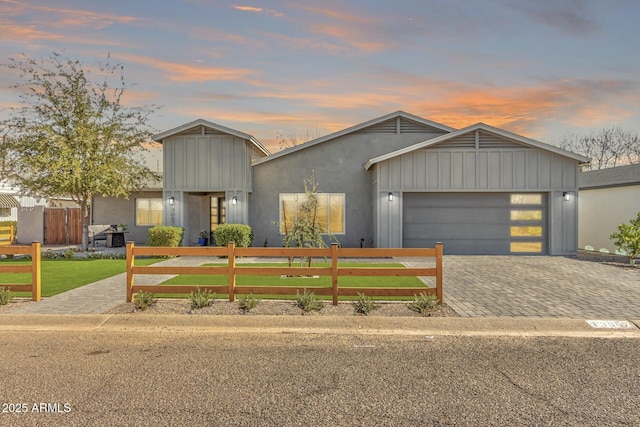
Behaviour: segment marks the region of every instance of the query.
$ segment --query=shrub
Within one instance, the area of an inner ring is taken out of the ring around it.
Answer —
[[[252,246],[253,236],[253,231],[250,225],[242,224],[221,224],[216,229],[214,233],[217,246],[227,246],[230,242],[234,242],[236,247],[248,247]]]
[[[87,252],[85,256],[86,259],[126,259],[126,254],[124,253],[115,253],[117,252],[105,253],[100,251],[96,251],[94,252]]]
[[[148,246],[158,246],[179,247],[182,241],[184,233],[184,228],[173,226],[153,226],[148,231]]]
[[[411,310],[419,313],[424,316],[428,316],[431,310],[435,309],[438,305],[438,300],[436,295],[425,294],[424,292],[417,296],[414,294],[414,300],[407,303],[407,307]]]
[[[9,288],[5,287],[0,287],[0,305],[4,305],[8,304],[11,300],[12,298]]]
[[[238,304],[240,309],[245,313],[249,312],[251,310],[257,306],[260,302],[261,301],[252,295],[254,294],[250,294],[248,295],[243,295],[238,298]]]
[[[46,251],[41,254],[42,258],[55,260],[63,258],[63,256],[60,252],[54,251],[51,249],[47,249]]]
[[[141,310],[145,310],[152,305],[156,303],[155,295],[153,293],[142,291],[137,293],[134,297],[134,304],[135,308]]]
[[[209,293],[211,292],[207,290],[201,291],[199,287],[198,287],[196,292],[190,292],[189,299],[191,303],[191,309],[198,309],[206,307],[211,305],[212,301],[215,297],[215,294]]]
[[[72,259],[74,256],[75,252],[73,249],[69,248],[64,253],[64,258],[67,259]]]
[[[615,244],[618,248],[626,251],[630,260],[630,264],[635,264],[635,259],[640,253],[640,213],[639,211],[637,218],[629,220],[629,224],[624,223],[617,226],[618,232],[611,234],[610,239],[615,239]]]
[[[323,308],[323,304],[313,292],[308,291],[305,288],[302,295],[297,291],[296,298],[296,305],[303,310],[303,312],[319,311]]]
[[[377,308],[375,302],[371,297],[367,297],[364,293],[358,293],[358,298],[353,304],[354,309],[357,314],[368,315],[372,311]]]

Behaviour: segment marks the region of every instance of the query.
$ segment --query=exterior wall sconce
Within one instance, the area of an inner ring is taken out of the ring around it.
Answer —
[[[394,193],[390,192],[388,194],[388,199],[390,202],[393,201],[393,194]]]
[[[171,196],[170,198],[169,196],[168,202],[169,200],[169,205],[173,206],[175,203],[175,197]]]
[[[231,200],[232,205],[236,205],[238,200],[237,196],[233,196]]]
[[[571,195],[569,192],[563,192],[563,200],[566,201],[570,201]]]

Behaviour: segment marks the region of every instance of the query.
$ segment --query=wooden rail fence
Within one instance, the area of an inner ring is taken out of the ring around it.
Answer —
[[[31,277],[31,284],[4,284],[0,283],[0,287],[5,287],[14,292],[30,292],[32,296],[33,301],[41,301],[41,246],[40,242],[34,242],[29,246],[24,245],[8,246],[0,246],[0,255],[31,255],[31,261],[30,265],[0,265],[0,274],[5,273],[30,273]]]
[[[413,296],[420,293],[436,295],[441,304],[443,296],[442,279],[442,243],[437,243],[435,248],[398,249],[354,248],[340,248],[336,243],[329,248],[239,248],[232,243],[225,247],[136,247],[133,242],[128,242],[126,251],[127,275],[127,301],[133,301],[134,294],[143,291],[158,293],[187,293],[194,292],[198,289],[229,295],[229,301],[235,301],[236,295],[243,294],[293,295],[305,289],[312,291],[317,295],[331,295],[335,306],[340,296],[357,296],[359,292],[371,297],[398,296]],[[436,287],[387,288],[339,287],[339,278],[348,276],[428,276],[435,277]],[[263,275],[318,276],[330,276],[332,280],[332,287],[307,286],[303,287],[287,286],[236,286],[236,276],[265,276]],[[426,257],[435,258],[435,267],[423,268],[362,267],[339,267],[339,260],[346,258],[385,258],[387,257]],[[193,275],[224,275],[228,277],[227,285],[158,285],[136,284],[133,277],[146,274]],[[227,256],[227,265],[190,267],[182,266],[135,266],[135,256]],[[236,266],[237,257],[255,257],[276,258],[299,257],[318,257],[330,259],[332,267],[292,267]]]
[[[13,243],[14,233],[14,229],[13,225],[8,225],[6,226],[0,226],[0,246],[5,246],[10,245]]]

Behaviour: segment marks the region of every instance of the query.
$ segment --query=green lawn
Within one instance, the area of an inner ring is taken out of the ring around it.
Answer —
[[[42,297],[47,297],[122,273],[126,272],[126,261],[119,259],[79,259],[65,260],[41,260]],[[31,282],[31,274],[21,273],[1,273],[0,278],[0,288],[4,282],[18,284]],[[0,261],[0,265],[21,265],[30,264],[30,261],[10,260],[4,259]],[[136,259],[136,265],[148,265],[162,260],[160,259],[148,258],[144,259]],[[28,296],[28,293],[15,293],[16,296]]]
[[[316,278],[309,278],[293,277],[283,278],[279,276],[237,276],[236,286],[266,286],[301,287],[331,287],[331,276],[323,276]],[[363,277],[357,276],[355,277],[339,277],[339,287],[368,287],[391,288],[421,287],[426,286],[418,277],[402,276],[369,276]],[[209,285],[216,286],[228,284],[228,277],[224,275],[180,275],[161,283],[167,285]],[[362,267],[373,268],[377,267],[394,268],[405,268],[401,263],[355,263],[341,262],[339,267]],[[287,267],[287,263],[255,263],[247,264],[239,263],[235,266],[250,267]],[[290,299],[296,296],[280,295],[263,295],[264,298]],[[312,267],[331,267],[329,262],[314,262]],[[156,296],[170,297],[185,296],[176,294],[160,294]],[[384,297],[384,299],[400,299],[404,300],[408,297]],[[207,264],[207,266],[218,266],[221,264]],[[340,297],[344,299],[350,299],[347,297]],[[320,297],[329,299],[332,297]],[[145,281],[140,278],[140,282]],[[222,297],[225,295],[217,295]]]

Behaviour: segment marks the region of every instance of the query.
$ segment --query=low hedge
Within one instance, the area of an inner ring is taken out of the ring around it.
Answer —
[[[234,242],[236,247],[248,247],[252,246],[253,236],[253,231],[250,225],[242,224],[221,224],[216,229],[214,233],[217,246],[227,246],[230,242]]]
[[[184,228],[175,226],[153,226],[148,231],[148,240],[147,244],[150,246],[160,246],[179,247],[182,241],[184,233]]]

